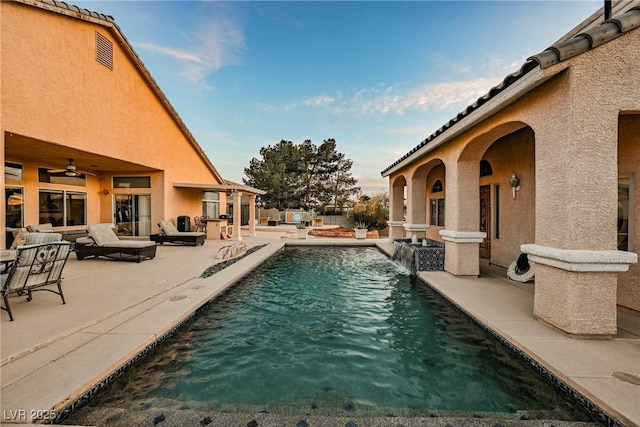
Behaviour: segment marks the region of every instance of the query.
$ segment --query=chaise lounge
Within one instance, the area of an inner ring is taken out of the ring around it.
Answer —
[[[7,311],[11,322],[13,317],[9,302],[9,296],[15,294],[19,296],[27,294],[27,301],[31,301],[33,292],[40,291],[46,291],[54,293],[60,296],[64,305],[66,303],[61,286],[62,279],[61,275],[71,249],[71,243],[64,241],[52,241],[45,243],[17,246],[15,260],[6,274],[0,275],[1,289],[4,305],[1,309]],[[57,286],[57,291],[53,289],[45,289],[46,286]],[[51,235],[61,236],[56,233],[45,233]]]
[[[206,238],[206,232],[184,232],[178,231],[174,224],[168,220],[164,220],[157,223],[161,230],[161,234],[154,234],[150,236],[150,239],[155,242],[162,244],[166,242],[175,244],[196,246],[197,245],[203,245]]]
[[[78,260],[82,260],[87,257],[98,257],[102,256],[117,260],[133,261],[140,262],[146,259],[153,259],[156,254],[157,245],[154,241],[131,240],[120,240],[113,229],[113,225],[108,223],[92,224],[87,229],[89,237],[78,238],[75,243],[76,256]]]

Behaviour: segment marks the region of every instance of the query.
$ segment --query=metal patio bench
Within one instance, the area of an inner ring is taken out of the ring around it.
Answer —
[[[66,304],[61,285],[62,279],[61,275],[71,249],[71,242],[61,241],[17,246],[15,259],[8,269],[7,273],[0,275],[0,282],[2,286],[2,294],[4,305],[1,309],[7,311],[11,322],[13,320],[13,316],[8,298],[14,294],[20,296],[27,294],[27,301],[31,301],[33,292],[40,291],[46,291],[54,293],[60,296],[63,304]],[[45,289],[49,286],[56,286],[58,290],[52,289]]]

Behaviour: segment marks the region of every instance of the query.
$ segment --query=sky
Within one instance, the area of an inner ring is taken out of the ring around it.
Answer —
[[[317,146],[330,137],[336,140],[337,150],[353,161],[352,173],[365,194],[374,195],[388,190],[388,181],[380,176],[383,170],[524,64],[528,57],[544,50],[601,7],[604,1],[579,0],[563,1],[217,1],[70,1],[74,4],[101,13],[111,15],[219,173],[227,180],[241,182],[252,157],[260,157],[259,149],[286,139],[298,144],[310,138]]]

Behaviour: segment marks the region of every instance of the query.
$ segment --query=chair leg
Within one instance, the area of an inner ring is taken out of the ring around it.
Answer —
[[[59,292],[59,294],[62,300],[62,303],[63,305],[66,304],[66,303],[61,286],[61,280],[58,280],[57,284]]]
[[[4,294],[3,297],[5,307],[2,307],[3,310],[7,311],[10,319],[10,321],[14,321],[11,310],[9,305],[8,296],[7,294]]]

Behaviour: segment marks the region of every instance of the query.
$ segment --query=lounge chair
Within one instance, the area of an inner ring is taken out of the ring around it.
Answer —
[[[113,224],[105,223],[90,225],[87,229],[89,237],[78,238],[75,242],[75,248],[77,259],[82,260],[86,257],[99,257],[101,256],[119,260],[133,261],[140,262],[146,259],[151,259],[155,258],[157,245],[154,241],[132,240],[120,240],[113,229]]]
[[[1,289],[4,305],[1,309],[8,312],[10,321],[13,321],[13,315],[9,303],[9,296],[13,294],[20,296],[27,294],[27,301],[31,301],[33,292],[40,291],[47,291],[60,295],[63,304],[66,304],[61,286],[61,275],[69,255],[71,248],[70,242],[62,241],[53,242],[30,245],[21,245],[17,247],[15,260],[7,273],[0,276]],[[57,291],[53,289],[45,289],[46,286],[57,286]],[[49,235],[58,233],[45,233]]]
[[[180,232],[171,221],[165,220],[159,222],[158,225],[161,230],[161,234],[152,234],[149,238],[153,241],[162,244],[166,242],[170,243],[195,246],[204,244],[206,237],[206,233],[202,232]]]

